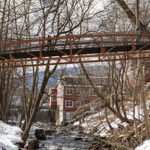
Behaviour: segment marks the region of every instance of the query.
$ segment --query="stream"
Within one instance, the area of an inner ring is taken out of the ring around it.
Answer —
[[[47,140],[43,141],[40,141],[40,150],[86,150],[90,147],[90,143],[92,143],[93,139],[91,138],[83,137],[81,138],[80,136],[79,140],[75,140],[75,137],[69,136],[59,135],[55,136],[57,135],[53,136],[49,136],[48,135]]]
[[[51,133],[51,134],[46,136],[46,140],[39,140],[39,147],[41,147],[37,150],[87,150],[94,141],[95,141],[94,138],[86,136],[76,131],[69,131],[62,133],[63,132],[58,132],[60,129],[60,127],[56,127],[56,131]],[[35,138],[35,136],[34,134],[36,129],[41,128],[36,126],[31,129],[30,132],[28,140]],[[43,129],[50,129],[52,130],[52,126],[51,128],[48,124],[47,127],[43,127]]]

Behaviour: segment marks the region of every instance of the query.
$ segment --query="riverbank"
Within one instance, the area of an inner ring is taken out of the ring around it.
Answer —
[[[44,140],[39,140],[39,146],[38,150],[96,150],[101,150],[101,144],[99,141],[103,141],[102,142],[106,139],[98,139],[101,137],[97,137],[98,141],[97,142],[94,137],[86,136],[82,132],[78,132],[73,130],[68,130],[67,132],[63,132],[64,128],[63,130],[61,129],[65,127],[61,127],[55,126],[49,124],[41,123],[37,123],[32,126],[29,137],[27,142],[32,139],[35,138],[35,130],[40,128],[44,128],[44,131],[48,131],[50,132],[46,132],[46,139]],[[21,138],[21,134],[22,132],[19,128],[15,126],[11,126],[4,123],[5,122],[0,121],[0,150],[4,150],[2,149],[9,150],[18,150],[16,143],[21,142],[22,142]],[[136,148],[136,150],[149,150],[150,148],[150,141],[148,140],[143,143],[143,144]],[[109,146],[109,144],[108,142],[105,146]],[[23,148],[23,150],[27,149],[28,148]],[[24,146],[27,147],[27,144]],[[107,147],[108,150],[110,149]]]

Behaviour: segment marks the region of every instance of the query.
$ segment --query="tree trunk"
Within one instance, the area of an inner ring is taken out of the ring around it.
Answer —
[[[127,5],[125,1],[123,0],[116,0],[122,8],[123,9],[125,13],[132,22],[136,25],[136,16],[135,15]],[[141,28],[141,30],[143,30],[147,31],[147,29],[145,25],[139,20],[139,24]]]
[[[45,73],[43,79],[43,81],[41,87],[40,92],[37,99],[36,100],[35,105],[34,103],[34,107],[31,113],[29,120],[26,124],[25,130],[24,131],[22,135],[22,138],[25,142],[28,136],[28,134],[30,130],[32,123],[38,110],[40,102],[43,96],[46,85],[50,76],[53,74],[57,67],[57,65],[55,66],[51,72],[49,72],[49,60],[48,63],[46,67]]]

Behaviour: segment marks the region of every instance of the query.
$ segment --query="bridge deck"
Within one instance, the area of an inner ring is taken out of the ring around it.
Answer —
[[[0,64],[5,64],[4,66],[18,67],[21,66],[15,63],[35,61],[42,61],[41,65],[45,65],[44,61],[47,60],[52,60],[56,61],[59,60],[63,60],[62,64],[73,63],[78,63],[82,60],[78,58],[87,58],[89,59],[85,62],[93,62],[109,60],[111,61],[111,59],[106,57],[109,56],[129,56],[125,59],[134,59],[135,57],[131,57],[134,53],[134,55],[139,54],[150,53],[150,34],[109,34],[105,35],[91,35],[77,36],[61,37],[57,37],[49,38],[53,44],[49,46],[50,45],[44,44],[46,43],[48,39],[35,39],[23,41],[17,41],[6,43],[1,43],[0,46]],[[93,59],[93,57],[99,58],[97,60]],[[68,62],[64,62],[64,60],[66,61]],[[53,62],[53,64],[57,64],[55,63]],[[61,64],[60,61],[59,64]]]
[[[11,55],[13,56],[13,59],[17,59],[30,58],[40,57],[40,52],[41,51],[37,50],[32,51],[32,47],[31,46],[31,51],[24,52],[23,50],[22,52],[18,51],[17,52],[12,51]],[[62,52],[53,49],[52,47],[50,50],[47,50],[47,48],[43,48],[42,51],[42,57],[48,57],[59,56],[70,55],[70,49],[64,49],[60,51]],[[89,47],[87,48],[83,48],[85,49],[81,51],[80,52],[81,48],[73,48],[72,51],[72,55],[76,55],[74,54],[78,53],[78,55],[85,54],[101,54],[102,51],[100,47]],[[128,52],[132,52],[132,46],[130,45],[126,45],[122,46],[117,46],[110,51],[109,51],[112,47],[110,46],[106,47],[102,47],[105,49],[105,54],[106,52],[111,53]],[[1,53],[0,56],[0,60],[5,60],[2,58],[9,59],[10,59],[10,56],[9,51],[6,53]],[[140,45],[135,45],[137,49],[139,49],[143,47],[145,45],[141,44],[138,44]],[[148,46],[145,46],[144,51],[146,50],[150,50],[150,45],[146,45]],[[37,49],[39,49],[38,47]]]

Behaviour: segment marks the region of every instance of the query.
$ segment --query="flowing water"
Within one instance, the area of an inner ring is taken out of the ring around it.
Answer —
[[[76,140],[75,137],[71,136],[67,135],[69,136],[60,135],[56,135],[54,136],[47,136],[47,140],[43,141],[40,141],[40,150],[87,150],[92,142],[93,142],[93,138],[84,137],[80,138],[82,137],[76,137]]]
[[[39,143],[39,148],[40,146],[39,150],[87,150],[94,141],[94,138],[90,137],[83,136],[83,135],[77,132],[73,131],[68,131],[67,133],[65,132],[66,133],[61,133],[57,132],[58,131],[56,128],[56,133],[55,131],[53,134],[49,135],[46,136],[46,140],[40,140]],[[36,128],[32,128],[30,132],[30,135],[28,140],[35,138],[35,134],[34,136],[35,130],[37,127]]]

